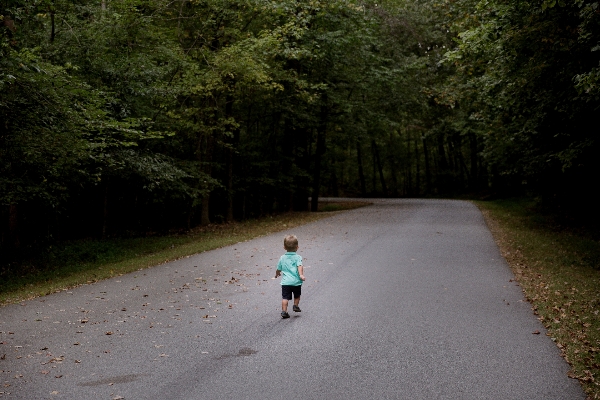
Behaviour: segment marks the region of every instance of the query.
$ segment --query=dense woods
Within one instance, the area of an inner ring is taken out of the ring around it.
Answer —
[[[442,196],[466,193],[508,194],[521,193],[538,196],[544,203],[568,213],[594,212],[594,179],[599,168],[597,125],[600,103],[600,11],[595,1],[437,0],[360,1],[356,0],[0,0],[0,251],[4,257],[64,240],[150,233],[255,217],[278,211],[315,209],[318,196]]]

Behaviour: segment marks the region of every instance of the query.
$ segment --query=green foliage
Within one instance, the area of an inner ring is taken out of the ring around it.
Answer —
[[[458,32],[457,47],[445,55],[445,62],[456,66],[457,76],[451,83],[459,94],[461,106],[469,111],[470,117],[481,122],[480,133],[485,142],[484,155],[496,180],[504,180],[507,185],[517,186],[526,181],[530,188],[544,195],[545,199],[560,199],[559,203],[566,204],[569,197],[590,195],[588,182],[599,166],[594,156],[598,149],[598,142],[590,130],[599,104],[595,79],[598,60],[594,50],[599,40],[598,16],[590,12],[598,6],[586,1],[570,4],[552,1],[537,3],[483,1],[472,5],[466,4],[467,17],[458,19],[454,23]]]
[[[533,3],[465,0],[374,1],[160,0],[130,0],[115,2],[48,0],[2,2],[0,33],[0,195],[3,249],[18,249],[21,243],[43,245],[67,237],[106,236],[176,227],[189,228],[216,220],[243,219],[277,211],[306,209],[308,196],[331,195],[370,196],[428,196],[480,191],[534,190],[562,206],[573,190],[584,197],[584,184],[598,165],[594,155],[599,145],[589,129],[598,105],[598,21],[595,3],[590,1]]]

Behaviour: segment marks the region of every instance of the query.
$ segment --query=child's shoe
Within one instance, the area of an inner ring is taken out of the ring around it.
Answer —
[[[286,318],[290,318],[290,316],[286,311],[282,311],[281,313],[281,317],[284,319]]]
[[[294,305],[293,307],[293,311],[296,312],[301,312],[301,308],[300,310],[299,306]]]

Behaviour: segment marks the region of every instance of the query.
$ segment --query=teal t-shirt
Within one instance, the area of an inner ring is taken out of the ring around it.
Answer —
[[[302,265],[302,257],[294,252],[288,252],[281,256],[277,266],[277,270],[280,270],[282,274],[281,285],[298,286],[302,285],[303,282],[300,278],[298,267]]]

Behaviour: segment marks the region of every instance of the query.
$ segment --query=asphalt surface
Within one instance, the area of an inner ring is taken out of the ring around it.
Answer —
[[[375,200],[372,206],[341,213],[312,224],[205,253],[99,283],[0,308],[0,397],[10,399],[489,399],[584,399],[579,383],[567,377],[569,367],[531,309],[498,250],[478,208],[467,202],[438,200]],[[280,319],[280,281],[272,279],[279,256],[283,253],[283,236],[291,232],[298,236],[307,276],[300,305],[302,313],[291,313],[291,319]]]

